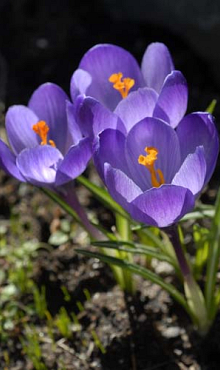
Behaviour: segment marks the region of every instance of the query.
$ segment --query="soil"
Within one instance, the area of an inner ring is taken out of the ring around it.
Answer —
[[[82,230],[77,227],[75,234],[71,241],[49,249],[41,248],[34,263],[34,279],[38,285],[46,287],[48,309],[53,317],[63,305],[69,313],[80,311],[77,302],[82,302],[84,309],[79,313],[81,330],[76,330],[72,339],[63,339],[57,334],[57,345],[55,351],[46,332],[45,323],[36,319],[34,324],[42,339],[44,359],[48,370],[58,370],[58,362],[62,362],[65,369],[74,370],[102,369],[107,370],[172,370],[176,369],[205,370],[219,370],[220,340],[220,317],[218,316],[209,335],[203,340],[196,333],[184,311],[163,291],[155,285],[137,278],[138,293],[133,297],[125,295],[115,283],[110,268],[96,260],[84,258],[75,252],[75,248],[83,243],[90,248]],[[164,29],[148,24],[126,22],[121,19],[112,19],[105,10],[104,3],[100,1],[50,1],[22,0],[18,1],[2,0],[0,6],[1,19],[0,28],[0,98],[7,108],[10,104],[26,104],[33,90],[40,84],[47,81],[58,83],[68,92],[70,77],[86,50],[95,44],[102,42],[114,43],[124,47],[134,54],[139,62],[146,47],[151,41],[164,41],[170,49],[177,69],[183,72],[189,84],[189,111],[205,110],[213,98],[219,98],[219,90],[211,73],[204,62],[178,37]],[[56,222],[66,216],[37,189],[21,184],[1,172],[0,177],[0,220],[9,222],[11,213],[19,213],[22,221],[31,223],[31,238],[35,235],[42,243],[47,243]],[[29,370],[33,368],[29,360],[22,352],[18,336],[13,336],[7,346],[11,360],[10,370]],[[78,188],[79,194],[91,211],[96,212],[105,224],[111,226],[114,221],[113,217],[85,193],[84,189]],[[218,185],[218,166],[209,188],[215,191]],[[166,271],[165,265],[162,275],[168,282],[174,279],[172,273]],[[65,285],[71,298],[66,302],[62,289]],[[104,349],[95,343],[93,333],[95,331]],[[84,288],[89,290],[92,299],[85,299]],[[220,110],[218,104],[215,113],[217,122],[219,122]],[[30,238],[28,227],[24,238]],[[203,197],[210,201],[210,197],[207,192]],[[24,302],[29,298],[23,296]],[[1,353],[0,360],[4,361]]]
[[[75,248],[80,246],[91,248],[83,231],[77,226],[72,240],[59,246],[39,249],[34,264],[32,277],[39,287],[45,286],[48,309],[53,318],[58,313],[61,307],[65,307],[67,312],[77,314],[80,324],[80,329],[76,327],[72,339],[62,338],[58,331],[55,335],[56,347],[54,348],[47,328],[45,319],[32,318],[32,323],[40,336],[42,345],[43,358],[48,370],[56,370],[61,362],[66,370],[87,370],[92,369],[115,370],[153,370],[157,369],[172,370],[176,369],[207,370],[218,370],[220,349],[219,336],[220,318],[218,316],[208,336],[204,339],[198,336],[186,314],[179,305],[172,300],[168,294],[155,285],[138,277],[135,277],[137,292],[134,297],[127,295],[116,285],[110,268],[97,260],[85,258],[75,252]],[[28,229],[23,237],[27,241],[35,236],[43,243],[47,243],[49,235],[61,220],[68,217],[37,189],[30,186],[18,184],[15,180],[1,173],[0,215],[2,222],[8,221],[11,213],[21,215],[19,221],[23,227],[26,221],[32,224],[31,233]],[[33,370],[32,364],[22,350],[18,335],[15,331],[6,345],[2,345],[2,354],[6,348],[10,355],[10,370]],[[155,267],[160,268],[160,273],[166,281],[173,282],[178,285],[172,272],[161,263]],[[83,188],[77,188],[78,193],[82,195],[89,209],[94,211],[94,200],[87,197]],[[113,221],[113,217],[99,206],[99,217],[110,225]],[[25,295],[20,298],[24,304],[29,302],[31,298]],[[96,343],[93,336],[94,330],[101,344]],[[1,369],[5,369],[3,358],[0,353]],[[66,301],[63,291],[64,286],[69,293]],[[90,298],[85,296],[84,289],[89,292]],[[78,301],[83,307],[82,312],[79,311]],[[8,237],[10,241],[10,223]],[[18,195],[22,193],[23,197]]]

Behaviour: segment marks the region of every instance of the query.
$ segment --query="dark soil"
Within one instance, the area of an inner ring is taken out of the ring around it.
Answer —
[[[78,312],[77,300],[83,304],[84,310],[79,314],[81,330],[76,332],[71,340],[56,339],[58,344],[55,351],[46,333],[45,324],[36,320],[34,324],[44,340],[43,347],[44,359],[48,369],[56,370],[58,361],[62,360],[65,369],[74,370],[100,369],[107,370],[149,370],[164,369],[219,370],[220,342],[220,322],[218,317],[208,337],[202,340],[197,335],[184,311],[162,290],[149,282],[137,279],[138,293],[132,298],[126,295],[116,286],[110,269],[96,260],[89,260],[77,255],[74,249],[85,240],[82,230],[77,228],[71,243],[66,243],[54,248],[39,250],[34,266],[34,279],[38,285],[46,287],[48,308],[53,317],[57,314],[61,306],[65,306],[68,312]],[[33,90],[40,84],[47,81],[58,83],[68,92],[70,77],[85,51],[96,43],[109,42],[123,46],[135,55],[139,61],[146,47],[151,41],[164,41],[170,49],[177,69],[183,70],[189,84],[189,111],[205,110],[213,98],[219,98],[219,91],[211,74],[204,62],[179,38],[163,29],[149,24],[126,22],[121,19],[111,19],[101,1],[48,1],[23,0],[17,1],[1,0],[0,7],[1,20],[0,25],[0,97],[7,107],[12,104],[26,104]],[[0,220],[10,222],[11,212],[20,214],[21,222],[31,223],[31,237],[35,236],[46,244],[56,221],[67,216],[46,199],[40,191],[29,186],[22,186],[2,173],[0,177]],[[10,354],[10,370],[18,370],[33,369],[22,350],[16,334],[8,343],[7,348]],[[88,198],[87,204],[93,212],[99,212],[105,224],[111,226],[113,217],[93,200]],[[92,335],[94,329],[102,345],[105,349],[105,354],[97,346]],[[218,185],[218,167],[209,187],[214,190]],[[62,289],[65,285],[70,295],[70,301],[65,301]],[[164,279],[172,282],[173,276],[163,268]],[[83,291],[86,287],[90,293],[92,299],[86,300]],[[218,122],[220,115],[220,109],[218,104],[215,113]],[[80,196],[84,198],[84,189],[79,189]],[[28,227],[24,238],[30,238]],[[4,369],[3,361],[0,369]],[[1,353],[0,360],[4,361]]]
[[[218,370],[218,356],[220,352],[219,339],[219,327],[220,323],[218,317],[207,339],[201,339],[196,333],[189,319],[181,307],[172,300],[168,294],[155,285],[136,277],[137,292],[134,297],[124,294],[115,283],[110,269],[97,260],[84,258],[73,250],[80,245],[91,249],[83,232],[77,226],[72,241],[56,247],[44,248],[40,249],[34,264],[33,278],[39,287],[45,285],[48,310],[54,318],[62,306],[66,308],[67,313],[76,312],[82,329],[74,331],[72,339],[64,339],[58,332],[55,336],[56,340],[56,348],[53,347],[46,326],[46,321],[32,318],[33,324],[41,338],[43,358],[48,370],[56,370],[61,360],[65,369],[76,370],[100,369],[107,370],[150,370],[158,369],[171,370],[175,369],[208,370]],[[28,220],[33,226],[30,236],[28,229],[24,237],[27,240],[35,234],[38,239],[45,243],[58,220],[64,219],[65,214],[54,205],[38,190],[30,186],[26,186],[22,189],[23,197],[19,197],[22,185],[1,173],[1,187],[0,206],[2,223],[8,219],[10,212],[20,214],[19,222],[23,225]],[[21,349],[19,335],[14,332],[6,347],[2,346],[2,354],[6,348],[10,355],[10,370],[16,370],[33,369],[30,360],[26,357]],[[174,278],[173,273],[168,270],[166,265],[160,264],[161,276],[171,283]],[[96,344],[92,335],[93,330],[98,337],[104,351]],[[63,292],[63,286],[67,289],[70,298],[66,301]],[[20,298],[23,303],[30,301],[31,297],[25,296]],[[91,298],[86,300],[84,289],[89,291]],[[82,302],[83,310],[79,312],[78,302]],[[85,197],[84,190],[79,188],[78,191]],[[3,369],[7,369],[0,354]]]

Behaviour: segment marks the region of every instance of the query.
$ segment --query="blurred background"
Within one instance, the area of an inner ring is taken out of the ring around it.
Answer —
[[[59,84],[68,92],[70,79],[73,72],[77,67],[82,56],[89,48],[98,43],[113,43],[121,46],[133,53],[139,62],[148,44],[155,41],[164,42],[168,47],[173,57],[176,68],[181,70],[186,77],[189,85],[189,111],[196,110],[204,110],[213,98],[219,99],[220,79],[220,53],[219,49],[220,29],[220,4],[218,0],[209,1],[203,0],[125,0],[31,0],[0,0],[0,7],[0,100],[4,102],[7,107],[12,104],[26,104],[33,90],[40,84],[49,81]],[[217,104],[215,114],[218,118],[220,110]]]

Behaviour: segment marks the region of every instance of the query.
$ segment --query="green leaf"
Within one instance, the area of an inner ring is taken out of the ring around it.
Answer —
[[[209,237],[209,253],[207,267],[207,271],[205,289],[205,296],[208,314],[211,320],[213,320],[215,316],[217,308],[216,305],[215,291],[217,275],[218,268],[220,255],[220,189],[219,189],[215,206],[215,213],[212,224]]]
[[[111,265],[116,265],[123,269],[127,269],[131,272],[135,274],[139,275],[148,280],[160,286],[170,294],[175,300],[181,304],[188,313],[190,315],[192,314],[190,309],[188,306],[186,301],[184,297],[172,284],[168,283],[158,276],[153,272],[141,266],[131,262],[123,260],[117,258],[104,255],[100,253],[93,252],[87,251],[89,250],[76,249],[76,251],[86,256],[96,258]]]
[[[118,213],[119,214],[127,219],[131,219],[130,218],[128,214],[118,203],[114,201],[106,190],[94,184],[84,177],[83,176],[79,176],[76,180],[81,184],[83,185],[99,200],[108,208],[114,212]]]
[[[149,242],[152,242],[152,245],[159,248],[159,249],[164,250],[164,246],[162,240],[158,237],[160,236],[155,235],[155,234],[152,229],[145,225],[142,225],[142,228],[138,229],[138,227],[133,229],[138,231],[138,235],[143,236],[144,240],[146,240],[146,237]]]
[[[199,219],[203,219],[204,217],[209,218],[213,218],[215,211],[214,209],[203,209],[205,210],[196,211],[196,210],[185,215],[180,221],[181,222],[182,222],[193,219],[194,220]]]
[[[193,229],[193,233],[194,241],[196,245],[196,253],[195,260],[193,265],[194,269],[194,273],[196,277],[197,281],[201,276],[201,274],[204,266],[207,261],[209,250],[209,230],[206,228],[199,226],[201,225],[194,224]]]
[[[216,310],[218,306],[219,306],[220,302],[220,289],[218,289],[216,294],[215,298]]]
[[[6,278],[6,272],[4,270],[0,270],[0,286],[1,286]]]
[[[217,105],[217,101],[218,100],[214,99],[212,101],[206,109],[206,113],[207,112],[211,114],[213,114],[213,113],[215,109],[216,103]]]
[[[117,240],[116,235],[110,232],[100,225],[96,223],[91,221],[91,224],[104,234],[109,240]]]
[[[135,244],[131,242],[123,241],[112,241],[114,242],[108,241],[102,241],[100,242],[94,242],[91,244],[98,247],[102,247],[112,249],[119,251],[127,252],[132,254],[143,255],[155,258],[159,260],[169,262],[167,263],[173,264],[173,261],[166,255],[157,250],[155,247],[148,246],[140,244]]]

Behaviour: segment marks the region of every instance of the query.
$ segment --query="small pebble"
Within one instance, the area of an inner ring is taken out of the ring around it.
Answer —
[[[164,336],[162,337],[171,338],[175,338],[180,335],[180,328],[178,327],[170,327],[164,330],[163,331],[162,335]]]

